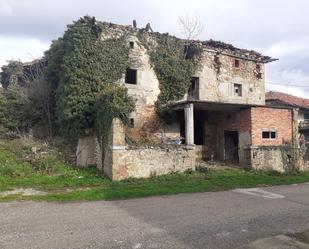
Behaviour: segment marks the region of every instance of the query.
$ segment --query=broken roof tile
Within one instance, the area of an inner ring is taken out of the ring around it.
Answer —
[[[266,102],[275,101],[280,102],[280,103],[294,107],[308,109],[309,107],[309,99],[302,98],[288,94],[280,92],[270,91],[265,94]]]

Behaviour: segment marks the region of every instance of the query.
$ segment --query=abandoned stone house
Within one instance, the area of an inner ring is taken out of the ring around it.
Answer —
[[[146,49],[138,40],[134,33],[135,28],[129,26],[109,25],[110,31],[116,33],[128,28],[132,31],[128,41],[131,51],[131,55],[138,59],[135,67],[128,68],[120,84],[124,84],[128,89],[129,94],[136,99],[136,108],[130,119],[131,127],[125,127],[117,120],[113,121],[110,138],[109,145],[104,154],[106,158],[101,158],[102,154],[94,136],[79,139],[77,151],[77,164],[83,166],[95,164],[107,174],[110,178],[118,180],[133,177],[147,177],[153,174],[165,174],[170,172],[194,169],[197,160],[225,161],[248,168],[284,171],[287,163],[291,162],[290,155],[283,155],[281,148],[296,145],[298,131],[297,110],[288,106],[269,106],[265,104],[265,82],[264,65],[275,60],[254,51],[236,48],[231,45],[211,40],[201,42],[203,50],[198,71],[192,77],[191,86],[182,100],[172,103],[169,107],[179,114],[180,119],[171,124],[163,124],[158,121],[154,105],[160,92],[159,83]],[[137,144],[133,146],[127,143],[128,135],[136,141],[146,139],[154,144]]]

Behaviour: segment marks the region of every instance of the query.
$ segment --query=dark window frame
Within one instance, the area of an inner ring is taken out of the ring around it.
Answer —
[[[276,140],[278,137],[277,131],[271,130],[263,130],[262,133],[262,139],[267,140]]]
[[[137,69],[128,68],[126,71],[125,76],[125,82],[126,84],[137,85]]]
[[[234,67],[236,68],[240,68],[240,60],[239,59],[235,59],[234,62]]]

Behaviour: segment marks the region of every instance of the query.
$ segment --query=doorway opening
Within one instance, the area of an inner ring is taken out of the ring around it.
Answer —
[[[224,131],[224,157],[225,161],[229,161],[237,163],[239,162],[239,158],[238,149],[239,145],[238,132],[236,131]]]

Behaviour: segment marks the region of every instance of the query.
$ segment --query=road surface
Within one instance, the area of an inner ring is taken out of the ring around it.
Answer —
[[[152,248],[190,249],[209,248],[240,248],[258,239],[293,232],[309,229],[309,184],[298,185],[271,187],[256,189],[186,194],[114,201],[81,202],[75,203],[46,203],[24,202],[4,203],[0,204],[0,249],[7,249],[66,249],[70,248],[79,249],[120,248],[127,249]]]

